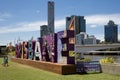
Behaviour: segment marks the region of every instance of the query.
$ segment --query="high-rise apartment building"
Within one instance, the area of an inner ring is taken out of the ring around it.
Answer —
[[[85,21],[84,16],[76,16],[74,15],[70,17],[66,17],[66,30],[69,30],[70,25],[72,21],[74,21],[74,25],[75,35],[80,33],[81,32],[86,32],[86,19]]]
[[[41,34],[40,33],[41,36],[42,37],[48,34],[48,26],[47,25],[44,25],[40,26],[41,30],[40,28],[41,32],[40,30]]]
[[[54,32],[54,2],[53,1],[49,1],[48,4],[48,32],[53,34]]]
[[[104,26],[104,32],[105,38],[105,42],[109,42],[114,43],[118,42],[118,25],[117,25],[111,20],[110,20],[107,25]]]

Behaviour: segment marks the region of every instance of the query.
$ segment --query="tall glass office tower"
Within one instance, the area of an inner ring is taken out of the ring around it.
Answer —
[[[53,35],[54,31],[54,2],[50,1],[48,3],[48,33],[52,33]]]
[[[105,38],[105,42],[109,42],[114,43],[118,42],[118,25],[117,25],[111,20],[110,20],[107,25],[104,26],[104,32]]]

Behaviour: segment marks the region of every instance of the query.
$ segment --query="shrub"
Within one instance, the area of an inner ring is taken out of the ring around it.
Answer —
[[[101,65],[103,63],[114,63],[115,61],[114,57],[107,57],[100,60]]]

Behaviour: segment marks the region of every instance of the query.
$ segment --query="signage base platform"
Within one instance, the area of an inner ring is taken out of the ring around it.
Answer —
[[[74,64],[62,64],[49,62],[41,61],[29,60],[27,59],[15,58],[10,59],[14,62],[15,62],[26,65],[30,66],[44,70],[56,73],[63,75],[72,74],[76,73],[76,68]]]

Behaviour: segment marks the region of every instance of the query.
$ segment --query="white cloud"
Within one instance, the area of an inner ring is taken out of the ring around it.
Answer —
[[[48,23],[45,21],[37,21],[33,22],[19,23],[14,25],[1,27],[0,29],[0,33],[5,33],[16,32],[20,32],[31,31],[35,31],[40,30],[40,26],[42,25],[46,25]],[[59,20],[56,20],[55,24],[55,28],[58,29],[59,29],[63,28],[65,24],[65,20],[63,19]]]
[[[0,11],[0,17],[10,17],[11,15],[7,13],[1,13]]]
[[[55,21],[55,28],[58,29],[66,27],[65,26],[65,19],[63,19]]]
[[[40,26],[42,25],[46,25],[47,23],[47,21],[33,21],[35,22],[30,22],[20,23],[14,24],[16,25],[5,26],[1,27],[3,26],[0,26],[0,33],[4,33],[17,32],[29,31],[33,31],[40,30]],[[101,25],[103,26],[107,24],[109,20],[113,20],[115,23],[116,24],[120,25],[120,17],[119,19],[120,14],[106,14],[104,15],[93,15],[85,16],[86,22],[86,24],[90,26],[91,28],[95,28]],[[58,30],[56,31],[63,29],[65,29],[65,17],[64,19],[56,20],[55,23],[55,30]],[[0,13],[0,16],[11,16],[8,14],[4,14],[4,15]]]
[[[40,10],[36,10],[36,13],[40,13]]]
[[[96,28],[98,26],[96,25],[90,25],[91,28]]]
[[[1,13],[0,11],[0,21],[4,21],[8,18],[12,16],[8,13]]]
[[[92,25],[92,26],[89,26],[93,28],[96,26],[93,26],[94,25],[96,25],[97,28],[97,26],[101,26],[102,24],[102,26],[107,24],[109,20],[113,20],[115,23],[116,24],[120,25],[120,14],[103,14],[99,15],[93,15],[85,16],[87,26],[88,25]]]
[[[0,33],[6,33],[15,32],[19,32],[32,31],[40,30],[40,25],[46,24],[46,22],[44,21],[35,21],[37,22],[24,23],[19,23],[14,25],[8,26],[6,26],[0,29]]]
[[[102,41],[104,41],[104,35],[103,34],[99,34],[94,36],[96,37],[96,38]]]

